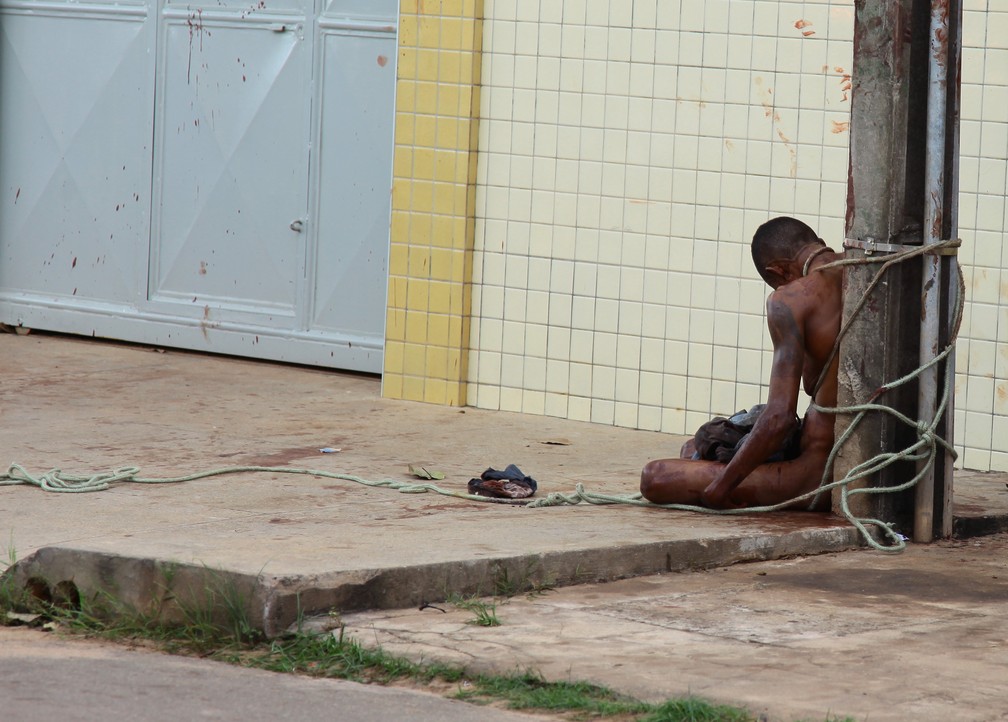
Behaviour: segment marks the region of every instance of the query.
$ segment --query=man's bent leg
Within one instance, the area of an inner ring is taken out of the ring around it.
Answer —
[[[649,462],[644,468],[641,475],[640,491],[647,500],[659,504],[680,504],[701,505],[701,493],[723,470],[724,464],[713,461],[681,459],[660,459]]]
[[[745,479],[739,485],[730,496],[732,500],[745,507],[777,505],[789,501],[818,488],[821,482],[829,452],[806,450],[798,458],[789,461],[764,464],[758,467]],[[815,511],[829,510],[831,505],[831,494],[825,493],[816,502]],[[813,500],[811,497],[784,507],[789,510],[808,510]]]
[[[776,505],[790,500],[819,487],[829,452],[807,450],[799,458],[789,461],[764,464],[756,468],[729,496],[733,502],[744,507]],[[654,503],[702,505],[702,491],[718,477],[725,465],[712,461],[693,461],[677,459],[664,459],[649,462],[642,472],[640,489],[643,496]],[[816,510],[828,510],[830,506],[830,494],[824,494],[817,502]],[[809,498],[787,507],[788,509],[807,510],[813,499]]]

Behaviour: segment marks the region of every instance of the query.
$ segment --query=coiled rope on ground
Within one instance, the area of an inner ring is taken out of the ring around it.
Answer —
[[[850,509],[849,498],[861,494],[897,493],[912,488],[933,469],[939,446],[956,456],[953,446],[936,432],[949,403],[953,381],[953,366],[946,363],[941,395],[934,417],[928,420],[915,420],[878,401],[880,396],[919,377],[923,372],[946,360],[953,350],[962,320],[965,298],[965,283],[961,268],[956,264],[958,288],[948,344],[930,361],[902,377],[880,387],[866,403],[842,407],[823,407],[811,401],[810,407],[825,413],[855,415],[846,430],[835,442],[818,488],[794,498],[774,505],[733,509],[716,509],[684,504],[657,505],[644,499],[640,494],[608,494],[588,491],[580,482],[571,493],[554,492],[535,500],[501,500],[443,488],[433,483],[404,482],[390,479],[370,480],[354,475],[295,467],[253,466],[231,466],[175,477],[141,477],[139,467],[123,467],[109,471],[83,475],[53,469],[35,476],[18,463],[12,463],[0,478],[0,486],[32,485],[49,492],[82,493],[106,490],[116,483],[170,484],[235,473],[285,473],[343,480],[375,488],[385,488],[404,493],[432,493],[473,501],[521,504],[531,509],[585,503],[599,505],[621,504],[662,508],[719,515],[735,515],[777,511],[809,498],[812,507],[821,494],[840,488],[840,509],[845,519],[857,528],[869,546],[882,551],[900,551],[905,548],[905,539],[887,521],[857,516]],[[835,459],[839,451],[867,415],[873,413],[887,414],[917,431],[917,441],[898,451],[880,453],[848,470],[841,479],[831,480]],[[851,325],[886,272],[895,265],[926,254],[950,252],[962,245],[958,238],[915,248],[891,255],[838,260],[818,267],[816,271],[845,266],[881,263],[880,267],[843,325],[830,356],[813,392],[814,396]],[[851,488],[851,484],[875,474],[899,461],[924,462],[912,478],[897,486]],[[874,527],[892,543],[887,545],[876,540],[869,527]]]

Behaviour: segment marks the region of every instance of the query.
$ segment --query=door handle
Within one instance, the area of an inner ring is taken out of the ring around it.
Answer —
[[[300,219],[296,219],[291,222],[289,227],[293,231],[298,233],[302,232],[304,225],[304,221]]]

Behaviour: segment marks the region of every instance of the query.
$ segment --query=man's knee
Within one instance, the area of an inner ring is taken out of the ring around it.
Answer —
[[[657,461],[650,461],[644,465],[644,469],[640,473],[640,492],[645,499],[649,498],[648,494],[654,486],[654,479],[657,465]]]
[[[641,494],[647,499],[651,499],[660,481],[664,477],[665,466],[663,460],[652,460],[645,465],[641,473],[640,490]]]

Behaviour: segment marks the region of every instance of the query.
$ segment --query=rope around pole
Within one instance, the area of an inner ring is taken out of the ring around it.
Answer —
[[[867,402],[846,407],[823,407],[812,401],[811,407],[822,412],[836,414],[855,414],[850,424],[836,441],[827,462],[820,485],[820,492],[839,486],[841,512],[862,534],[869,546],[882,551],[902,552],[906,545],[904,537],[897,533],[892,524],[876,519],[855,517],[849,506],[849,498],[861,494],[897,493],[912,488],[933,469],[940,444],[954,459],[958,456],[950,442],[937,434],[937,428],[948,408],[954,383],[952,364],[945,363],[942,393],[933,418],[914,420],[886,405],[876,402],[885,394],[917,378],[925,371],[945,361],[954,350],[963,317],[965,302],[965,280],[961,267],[956,263],[957,281],[956,307],[951,320],[948,344],[929,361],[901,378],[886,383],[873,393]],[[894,452],[882,452],[848,470],[844,477],[830,484],[836,455],[865,417],[872,412],[888,414],[916,431],[917,440],[904,449]],[[838,336],[829,363],[839,350],[840,342],[886,272],[895,265],[923,255],[953,251],[961,245],[960,239],[952,239],[908,250],[879,259],[868,256],[858,259],[843,259],[819,268],[882,262],[881,266],[865,290]],[[894,486],[849,488],[851,483],[872,475],[898,461],[923,461],[915,475],[908,481]],[[868,531],[867,526],[874,526],[892,542],[889,546],[880,544]],[[824,377],[825,371],[817,383],[816,392]]]
[[[314,476],[349,481],[373,488],[385,488],[405,493],[431,493],[474,501],[509,504],[538,508],[585,503],[596,505],[620,504],[653,507],[718,515],[736,515],[778,511],[809,498],[811,508],[822,494],[839,487],[841,511],[845,519],[858,530],[868,545],[880,551],[897,552],[906,548],[905,539],[888,523],[878,519],[857,517],[849,507],[849,498],[861,494],[894,493],[910,489],[933,468],[939,445],[956,458],[956,453],[951,444],[935,432],[947,408],[953,383],[951,363],[945,365],[943,391],[934,417],[929,420],[915,420],[877,401],[884,394],[916,378],[926,370],[946,359],[954,349],[963,316],[966,283],[961,269],[957,264],[959,292],[948,345],[930,361],[904,376],[881,386],[867,402],[846,407],[823,407],[811,401],[810,407],[822,412],[834,414],[849,413],[855,416],[831,451],[818,489],[774,505],[733,509],[717,509],[685,504],[655,504],[644,499],[641,494],[607,494],[589,491],[580,482],[571,493],[554,492],[533,501],[490,498],[441,488],[433,483],[406,482],[389,479],[372,481],[353,475],[304,468],[259,466],[232,466],[175,477],[139,477],[139,467],[127,467],[86,475],[68,474],[56,468],[35,477],[19,464],[12,463],[5,474],[0,475],[0,486],[33,485],[50,492],[83,493],[106,490],[115,483],[170,484],[235,473],[282,473]],[[830,481],[835,460],[839,450],[869,413],[886,413],[916,430],[917,441],[897,452],[882,452],[850,469],[842,479]],[[847,331],[886,272],[895,265],[908,259],[959,247],[962,241],[955,239],[915,248],[892,255],[839,260],[817,267],[815,271],[851,265],[882,264],[839,332],[837,340],[811,395],[818,391]],[[898,461],[925,462],[913,478],[896,486],[850,488],[850,484],[875,474]],[[886,546],[876,540],[869,527],[876,527],[892,543]]]

